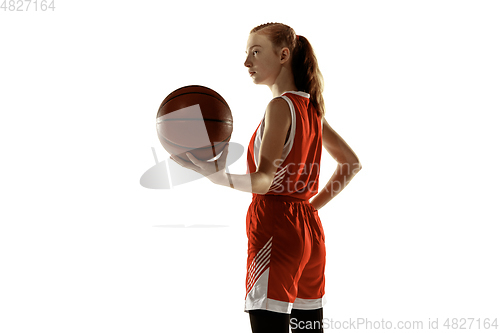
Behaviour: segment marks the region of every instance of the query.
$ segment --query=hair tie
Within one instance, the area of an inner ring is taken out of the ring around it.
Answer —
[[[296,35],[297,39],[298,42],[299,39],[299,35]]]

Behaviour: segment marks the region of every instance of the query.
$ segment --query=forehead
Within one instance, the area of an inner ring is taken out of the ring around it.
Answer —
[[[247,43],[247,50],[251,47],[255,45],[259,45],[263,47],[266,47],[271,46],[271,43],[267,36],[255,33],[253,33],[249,35]]]

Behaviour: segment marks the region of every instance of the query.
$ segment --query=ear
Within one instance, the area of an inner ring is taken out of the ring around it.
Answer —
[[[289,48],[285,47],[281,49],[280,58],[280,63],[282,64],[289,60],[290,56],[290,52]]]

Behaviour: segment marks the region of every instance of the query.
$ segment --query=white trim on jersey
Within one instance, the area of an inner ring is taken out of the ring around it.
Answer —
[[[282,96],[287,93],[290,93],[298,95],[306,98],[310,98],[310,94],[305,92],[299,91],[286,91],[280,96]]]
[[[284,161],[288,155],[292,148],[295,136],[296,130],[296,114],[294,106],[292,101],[286,96],[279,96],[278,98],[283,98],[288,103],[291,114],[291,124],[290,133],[287,142],[285,143],[281,157],[281,160]],[[254,143],[254,159],[256,168],[258,168],[260,148],[263,136],[264,129],[265,123],[265,114],[258,128]],[[307,94],[302,92],[293,92],[299,94],[297,93]],[[302,95],[300,96],[307,97]],[[276,174],[275,177],[276,180]]]

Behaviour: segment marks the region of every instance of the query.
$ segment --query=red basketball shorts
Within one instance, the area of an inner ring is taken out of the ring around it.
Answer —
[[[324,297],[325,281],[325,265],[326,257],[324,233],[318,213],[309,202],[288,196],[258,195],[252,201],[247,212],[246,225],[248,241],[245,310],[261,309],[290,314],[292,309],[317,309],[323,307],[326,301]]]

